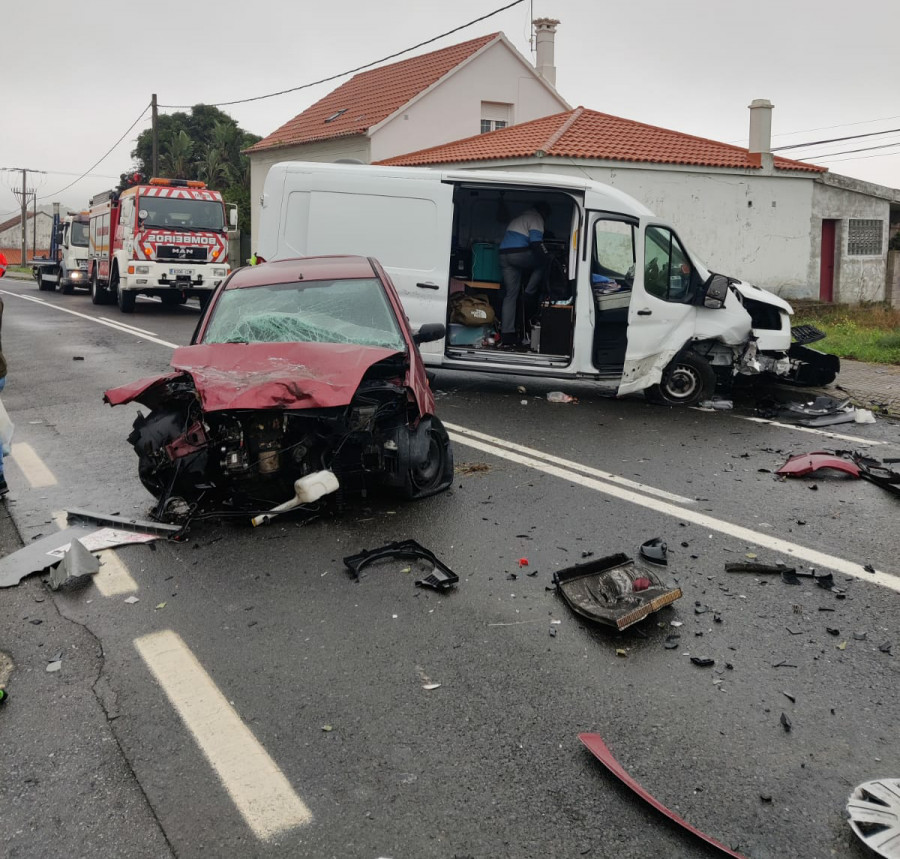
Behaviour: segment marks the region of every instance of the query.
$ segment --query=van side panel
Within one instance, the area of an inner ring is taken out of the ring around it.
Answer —
[[[445,322],[448,293],[452,219],[452,186],[441,183],[438,177],[361,174],[357,171],[309,171],[290,163],[285,170],[276,253],[265,258],[274,260],[308,255],[355,254],[374,257],[383,265],[396,287],[413,330],[428,322]],[[444,344],[442,340],[422,345],[421,352],[433,360],[443,355]]]

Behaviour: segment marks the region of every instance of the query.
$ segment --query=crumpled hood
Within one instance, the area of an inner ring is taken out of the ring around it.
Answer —
[[[314,343],[203,344],[177,348],[170,364],[177,371],[190,374],[205,412],[242,409],[297,409],[339,407],[350,403],[365,373],[374,364],[400,352],[390,349],[349,344]],[[107,391],[103,398],[113,406],[135,400],[153,408],[159,387],[181,374],[177,372],[144,380]]]
[[[736,280],[732,280],[730,285],[742,295],[748,298],[770,304],[792,315],[794,311],[788,302],[771,292],[744,281]]]

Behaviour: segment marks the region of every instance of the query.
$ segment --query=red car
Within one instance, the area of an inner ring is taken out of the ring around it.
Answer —
[[[331,256],[286,260],[235,270],[221,286],[199,321],[190,346],[177,348],[172,359],[173,372],[106,391],[103,399],[113,406],[136,401],[150,409],[148,416],[138,415],[129,439],[139,458],[139,479],[159,501],[158,516],[193,510],[261,511],[281,507],[315,505],[319,496],[329,494],[340,500],[364,496],[374,489],[385,488],[413,500],[447,489],[453,479],[453,457],[447,432],[434,413],[435,405],[417,345],[444,337],[444,325],[427,325],[412,333],[393,284],[377,260],[354,256]]]

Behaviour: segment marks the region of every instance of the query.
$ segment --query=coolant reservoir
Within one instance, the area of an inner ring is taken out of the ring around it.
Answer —
[[[334,473],[328,470],[322,470],[305,476],[297,480],[294,485],[297,501],[301,504],[313,503],[322,497],[339,489],[339,483]]]

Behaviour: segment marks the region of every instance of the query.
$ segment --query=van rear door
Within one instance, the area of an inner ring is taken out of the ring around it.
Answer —
[[[628,338],[623,371],[618,393],[622,395],[643,390],[660,381],[664,369],[681,349],[695,335],[697,311],[691,302],[692,263],[674,231],[665,225],[642,221],[633,289],[628,318]]]
[[[376,257],[394,282],[413,330],[428,322],[445,323],[450,260],[453,187],[432,176],[403,175],[404,171],[385,173],[359,168],[304,169],[305,165],[286,165],[277,255],[273,259],[310,255],[355,254]],[[444,340],[422,344],[422,353],[443,354]]]

